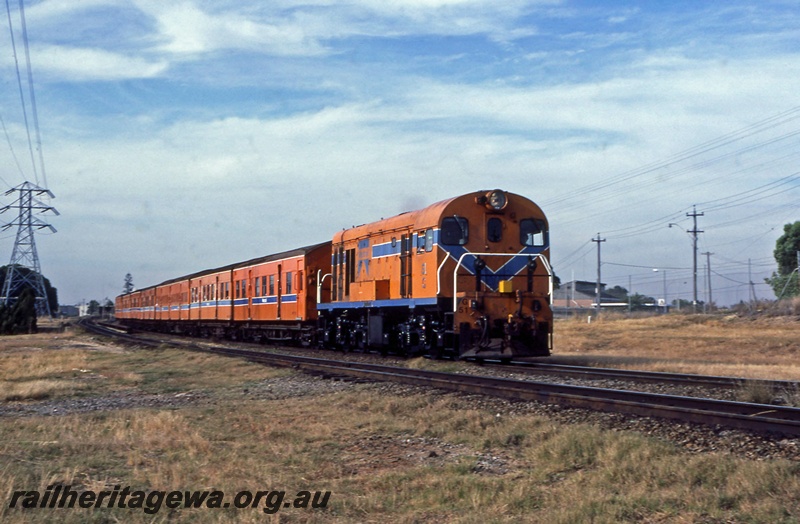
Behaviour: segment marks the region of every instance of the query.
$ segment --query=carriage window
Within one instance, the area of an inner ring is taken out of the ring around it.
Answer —
[[[425,251],[428,252],[432,251],[433,247],[434,235],[434,233],[432,229],[428,229],[425,234]]]
[[[469,227],[468,220],[462,217],[452,216],[454,217],[445,217],[442,222],[440,234],[441,238],[440,239],[441,243],[447,245],[465,245],[468,241],[468,231]]]
[[[546,225],[544,221],[539,219],[524,219],[520,221],[520,241],[524,246],[545,247],[547,240],[547,236]]]
[[[275,295],[275,275],[270,275],[269,278],[269,295],[271,296]]]
[[[286,293],[287,294],[292,294],[292,272],[287,272],[285,277]]]
[[[500,242],[502,239],[502,231],[503,227],[502,220],[496,217],[493,217],[488,220],[487,225],[487,239],[491,242]]]

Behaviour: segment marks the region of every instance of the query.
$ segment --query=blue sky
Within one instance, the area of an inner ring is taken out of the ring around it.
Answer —
[[[700,252],[710,252],[714,300],[724,305],[750,298],[749,278],[758,297],[772,296],[762,279],[775,269],[772,251],[785,223],[800,220],[800,45],[800,13],[795,2],[631,2],[428,0],[278,1],[48,0],[26,2],[25,10],[46,177],[32,170],[6,16],[2,40],[0,110],[6,131],[0,150],[0,175],[5,189],[36,178],[57,196],[52,202],[62,215],[49,219],[59,233],[36,235],[43,271],[58,289],[63,304],[116,296],[128,271],[140,287],[182,274],[329,239],[334,231],[418,207],[465,192],[498,187],[528,196],[542,206],[551,221],[552,262],[561,280],[596,279],[596,234],[603,236],[603,282],[661,298],[666,268],[668,298],[691,298],[692,252],[689,212],[697,204]],[[24,67],[18,5],[10,6],[20,64]],[[11,257],[13,231],[0,238],[0,259]]]

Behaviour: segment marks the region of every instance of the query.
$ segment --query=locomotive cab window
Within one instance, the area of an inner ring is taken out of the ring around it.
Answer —
[[[452,216],[454,217],[445,217],[442,221],[440,236],[442,244],[449,245],[465,245],[468,241],[468,236],[469,224],[467,219],[462,217]]]
[[[520,241],[524,246],[544,247],[547,242],[547,236],[546,225],[544,221],[539,219],[524,219],[520,221]]]
[[[433,247],[434,233],[433,229],[429,229],[421,231],[417,234],[417,253],[419,254],[432,251]]]
[[[503,228],[503,224],[501,218],[493,217],[488,219],[487,226],[487,239],[492,242],[499,242],[502,240]]]

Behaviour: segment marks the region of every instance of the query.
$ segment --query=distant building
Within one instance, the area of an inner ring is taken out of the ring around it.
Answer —
[[[79,310],[78,306],[68,305],[59,305],[59,315],[65,317],[79,317]]]
[[[583,309],[590,310],[596,308],[597,290],[597,283],[585,281],[570,281],[572,282],[562,283],[559,289],[554,289],[553,304],[554,310],[560,310],[564,311],[569,310]],[[605,284],[601,283],[600,304],[601,308],[615,308],[628,307],[628,303],[622,301],[618,298],[610,295],[605,292]]]

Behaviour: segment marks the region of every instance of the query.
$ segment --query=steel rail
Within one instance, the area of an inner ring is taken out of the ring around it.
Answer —
[[[302,371],[337,377],[352,377],[374,381],[385,381],[429,387],[472,394],[488,395],[516,401],[537,401],[571,407],[662,418],[708,425],[717,425],[753,431],[778,433],[789,436],[800,436],[800,408],[747,403],[590,387],[548,383],[404,368],[358,362],[330,360],[311,357],[269,353],[223,347],[207,347],[191,344],[183,347],[192,350],[243,358],[260,363],[297,369]],[[163,342],[148,340],[144,341],[103,328],[84,324],[88,329],[134,342],[158,347]]]
[[[538,401],[573,407],[664,418],[710,425],[719,425],[763,432],[774,432],[795,436],[800,435],[800,409],[791,407],[737,402],[581,386],[576,386],[414,369],[346,361],[327,360],[310,357],[270,354],[253,351],[224,348],[196,348],[201,350],[246,358],[253,361],[335,376],[346,376],[424,386],[467,393],[489,395],[511,400]]]
[[[503,364],[487,361],[482,365],[494,368],[514,372],[518,371],[531,374],[548,374],[590,379],[605,379],[643,382],[664,383],[722,388],[734,388],[741,387],[749,383],[759,383],[776,390],[785,390],[789,391],[800,390],[800,382],[784,380],[759,379],[736,377],[689,374],[666,372],[656,372],[570,365],[521,361],[513,361],[507,364]]]

